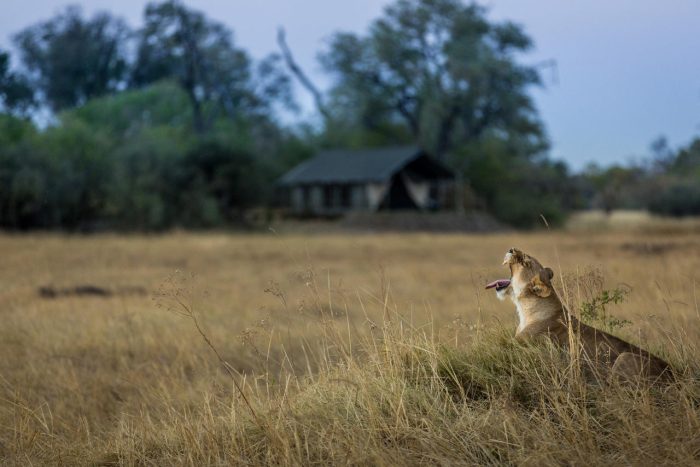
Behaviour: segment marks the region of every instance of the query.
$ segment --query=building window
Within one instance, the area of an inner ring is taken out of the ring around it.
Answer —
[[[344,208],[352,208],[352,185],[343,185],[341,188],[341,206]]]
[[[353,207],[353,185],[327,185],[323,187],[323,208],[329,210],[348,209]]]
[[[307,210],[311,209],[311,187],[305,184],[302,188],[302,208],[303,210]]]
[[[324,208],[329,209],[333,208],[333,191],[334,186],[327,185],[323,187],[323,204]]]

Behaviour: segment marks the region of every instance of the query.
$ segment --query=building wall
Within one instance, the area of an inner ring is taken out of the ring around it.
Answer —
[[[373,211],[377,210],[387,191],[389,184],[387,183],[370,183],[365,185],[366,189],[367,204],[367,208]]]
[[[292,211],[299,214],[305,213],[323,215],[335,215],[350,211],[376,211],[388,192],[391,184],[387,183],[374,183],[347,185],[308,185],[291,187],[289,191],[289,201]],[[413,179],[403,174],[401,178],[411,197],[420,209],[426,209],[433,208],[431,200],[431,182]]]
[[[367,195],[367,190],[366,185],[354,185],[352,188],[351,203],[352,209],[359,210],[364,210],[368,208]]]
[[[419,208],[424,209],[428,208],[430,201],[430,183],[426,181],[411,180],[411,178],[405,174],[402,174],[402,179],[410,195]]]
[[[320,186],[312,186],[310,189],[310,206],[308,206],[308,210],[315,213],[319,213],[323,211],[323,188]]]
[[[296,213],[329,214],[339,214],[347,211],[367,209],[368,205],[367,196],[367,190],[365,184],[342,185],[310,185],[296,186],[289,189],[289,201],[291,209]]]
[[[304,204],[303,189],[300,185],[292,188],[290,192],[291,204],[292,209],[296,212],[300,213],[306,211],[306,207]]]

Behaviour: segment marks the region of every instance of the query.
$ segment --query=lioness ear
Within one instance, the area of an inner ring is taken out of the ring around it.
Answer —
[[[538,276],[534,276],[530,283],[530,290],[536,295],[542,298],[545,298],[551,295],[552,291],[552,287],[548,280],[544,282],[541,278],[544,269]]]
[[[539,274],[540,278],[543,282],[547,284],[551,284],[551,281],[554,276],[553,270],[551,268],[547,267],[543,269],[542,269]]]

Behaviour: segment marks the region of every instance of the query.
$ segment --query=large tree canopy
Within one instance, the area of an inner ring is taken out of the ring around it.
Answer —
[[[138,35],[137,58],[131,78],[133,86],[141,86],[166,78],[176,79],[189,96],[193,111],[193,124],[198,131],[203,132],[215,117],[223,113],[232,118],[265,112],[277,101],[291,103],[291,94],[287,77],[279,71],[276,56],[268,57],[255,68],[247,52],[234,46],[231,32],[224,25],[208,19],[203,13],[188,8],[179,1],[169,0],[164,2],[147,4],[144,15],[144,25]]]
[[[336,79],[332,92],[331,107],[338,119],[349,119],[369,129],[391,122],[404,124],[425,147],[442,157],[457,143],[476,140],[488,134],[519,140],[520,147],[526,146],[526,152],[534,153],[546,147],[542,126],[527,90],[540,82],[537,69],[516,62],[517,54],[528,50],[532,43],[519,26],[509,22],[491,23],[486,19],[484,8],[474,4],[466,6],[458,0],[400,0],[386,8],[384,15],[372,24],[369,34],[362,36],[351,33],[339,33],[334,36],[329,49],[321,55],[322,64]]]
[[[34,92],[25,77],[15,72],[10,69],[10,57],[9,53],[0,50],[0,112],[16,114],[24,114],[28,112],[34,104]]]
[[[127,54],[127,43],[130,33],[129,29],[124,22],[107,13],[98,13],[90,19],[83,18],[81,10],[73,5],[62,13],[49,20],[24,29],[14,37],[23,63],[28,73],[32,85],[38,92],[40,97],[53,111],[57,111],[83,104],[92,98],[122,89],[128,69]]]
[[[324,106],[328,144],[364,145],[414,142],[452,165],[457,175],[454,193],[455,206],[460,210],[467,206],[484,207],[509,224],[532,225],[544,214],[551,220],[559,220],[567,202],[552,189],[558,180],[567,176],[565,165],[551,164],[545,156],[548,143],[543,126],[529,92],[541,82],[537,67],[520,63],[521,56],[532,48],[532,43],[521,27],[511,22],[494,22],[487,19],[487,9],[474,3],[466,5],[461,0],[396,0],[385,9],[383,15],[372,23],[367,34],[339,33],[334,36],[328,49],[319,56],[322,64],[335,80]],[[528,204],[525,199],[539,200]]]

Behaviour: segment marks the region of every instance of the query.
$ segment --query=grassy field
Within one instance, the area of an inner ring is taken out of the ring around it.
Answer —
[[[0,461],[5,464],[124,465],[263,465],[324,465],[627,464],[700,464],[700,289],[700,236],[692,229],[659,233],[609,232],[575,229],[566,232],[491,235],[197,234],[176,233],[160,236],[120,236],[0,235]],[[545,344],[525,346],[511,340],[517,322],[512,304],[500,302],[483,285],[508,273],[500,264],[504,252],[516,245],[556,271],[556,287],[574,312],[606,290],[622,289],[625,301],[607,306],[605,312],[628,321],[615,332],[668,358],[681,374],[678,384],[660,389],[601,385],[585,380],[566,354]]]

